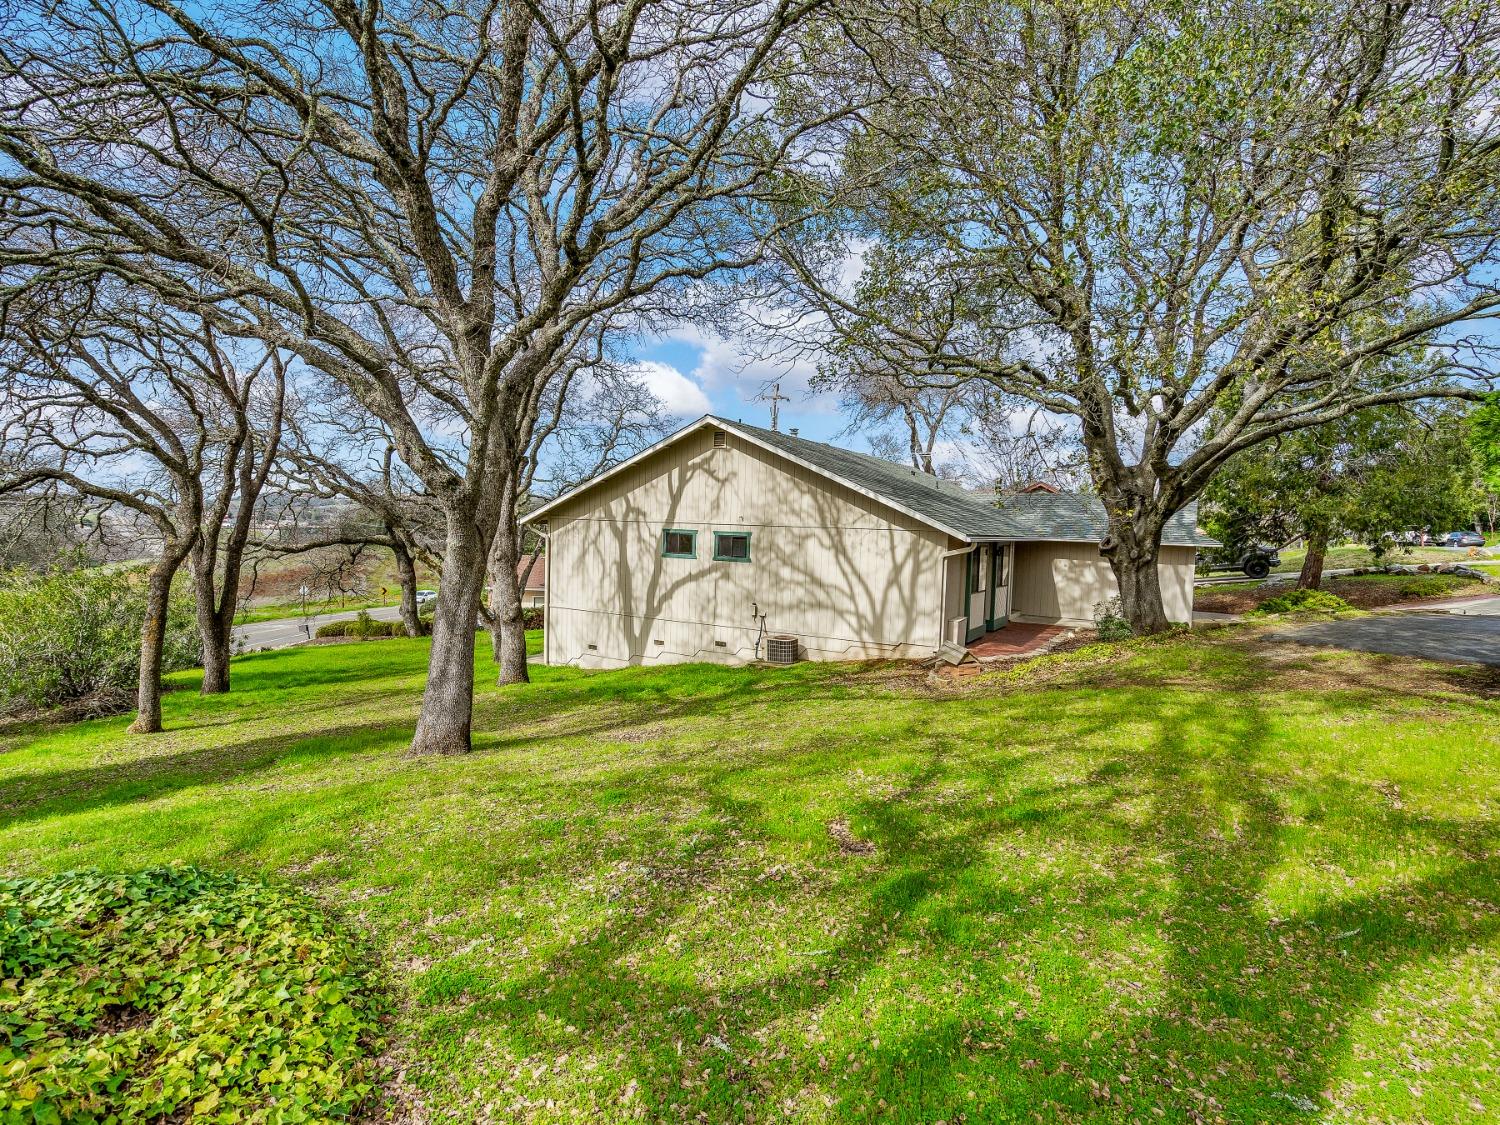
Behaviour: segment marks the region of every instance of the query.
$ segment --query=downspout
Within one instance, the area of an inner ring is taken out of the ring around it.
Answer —
[[[550,640],[552,633],[550,625],[550,602],[551,576],[549,573],[544,581],[543,594],[544,601],[543,632],[543,662],[544,666],[550,666]],[[538,534],[545,544],[544,565],[547,569],[551,570],[550,545],[549,531],[533,528],[534,533]]]
[[[947,575],[947,560],[960,555],[972,553],[977,547],[978,543],[971,543],[966,546],[947,551],[940,556],[941,572],[941,591],[939,611],[939,623],[938,642],[935,648],[935,653],[944,643],[944,628],[946,624],[946,595],[948,586]]]

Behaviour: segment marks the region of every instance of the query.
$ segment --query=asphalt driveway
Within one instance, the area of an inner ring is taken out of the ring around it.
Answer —
[[[1500,665],[1500,617],[1492,613],[1422,613],[1408,612],[1324,622],[1274,634],[1274,638],[1309,645],[1326,646],[1460,663]]]

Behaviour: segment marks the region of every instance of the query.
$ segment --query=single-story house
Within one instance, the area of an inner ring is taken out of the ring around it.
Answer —
[[[767,635],[794,635],[800,656],[813,659],[928,658],[945,642],[965,646],[1013,621],[1091,625],[1095,606],[1118,593],[1112,571],[1098,548],[1106,529],[1104,508],[1095,497],[1038,489],[995,499],[869,455],[707,415],[620,465],[530,512],[523,521],[547,538],[544,659],[550,664],[601,667],[694,660],[744,662],[764,655]],[[1196,549],[1216,543],[1195,528],[1195,511],[1187,508],[1169,522],[1158,564],[1168,618],[1190,623]]]
[[[544,553],[533,560],[525,556],[517,565],[517,578],[521,588],[521,603],[524,608],[539,608],[545,605],[547,558]]]

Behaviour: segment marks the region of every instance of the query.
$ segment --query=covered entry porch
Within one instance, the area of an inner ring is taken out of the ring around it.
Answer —
[[[960,603],[964,614],[961,635],[952,638],[955,642],[969,646],[1008,626],[1011,613],[1011,591],[1015,552],[1015,544],[1007,541],[978,542],[964,556],[963,596]]]
[[[1000,628],[986,633],[966,646],[969,653],[981,661],[1003,659],[1032,653],[1047,646],[1056,638],[1070,631],[1065,625],[1010,621]]]

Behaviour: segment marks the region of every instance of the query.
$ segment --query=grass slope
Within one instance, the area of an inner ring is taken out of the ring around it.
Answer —
[[[1283,648],[1240,631],[1044,658],[1029,667],[937,692],[905,666],[735,670],[704,666],[597,673],[538,668],[534,685],[478,691],[475,754],[445,761],[403,757],[423,677],[424,641],[397,640],[254,655],[236,662],[234,695],[205,701],[185,690],[166,699],[167,734],[132,738],[119,720],[0,733],[0,855],[11,873],[186,861],[283,878],[310,888],[378,947],[399,1003],[398,1111],[413,1120],[998,1121],[1486,1121],[1500,1110],[1500,882],[1496,862],[1500,708],[1492,675],[1373,656]]]

